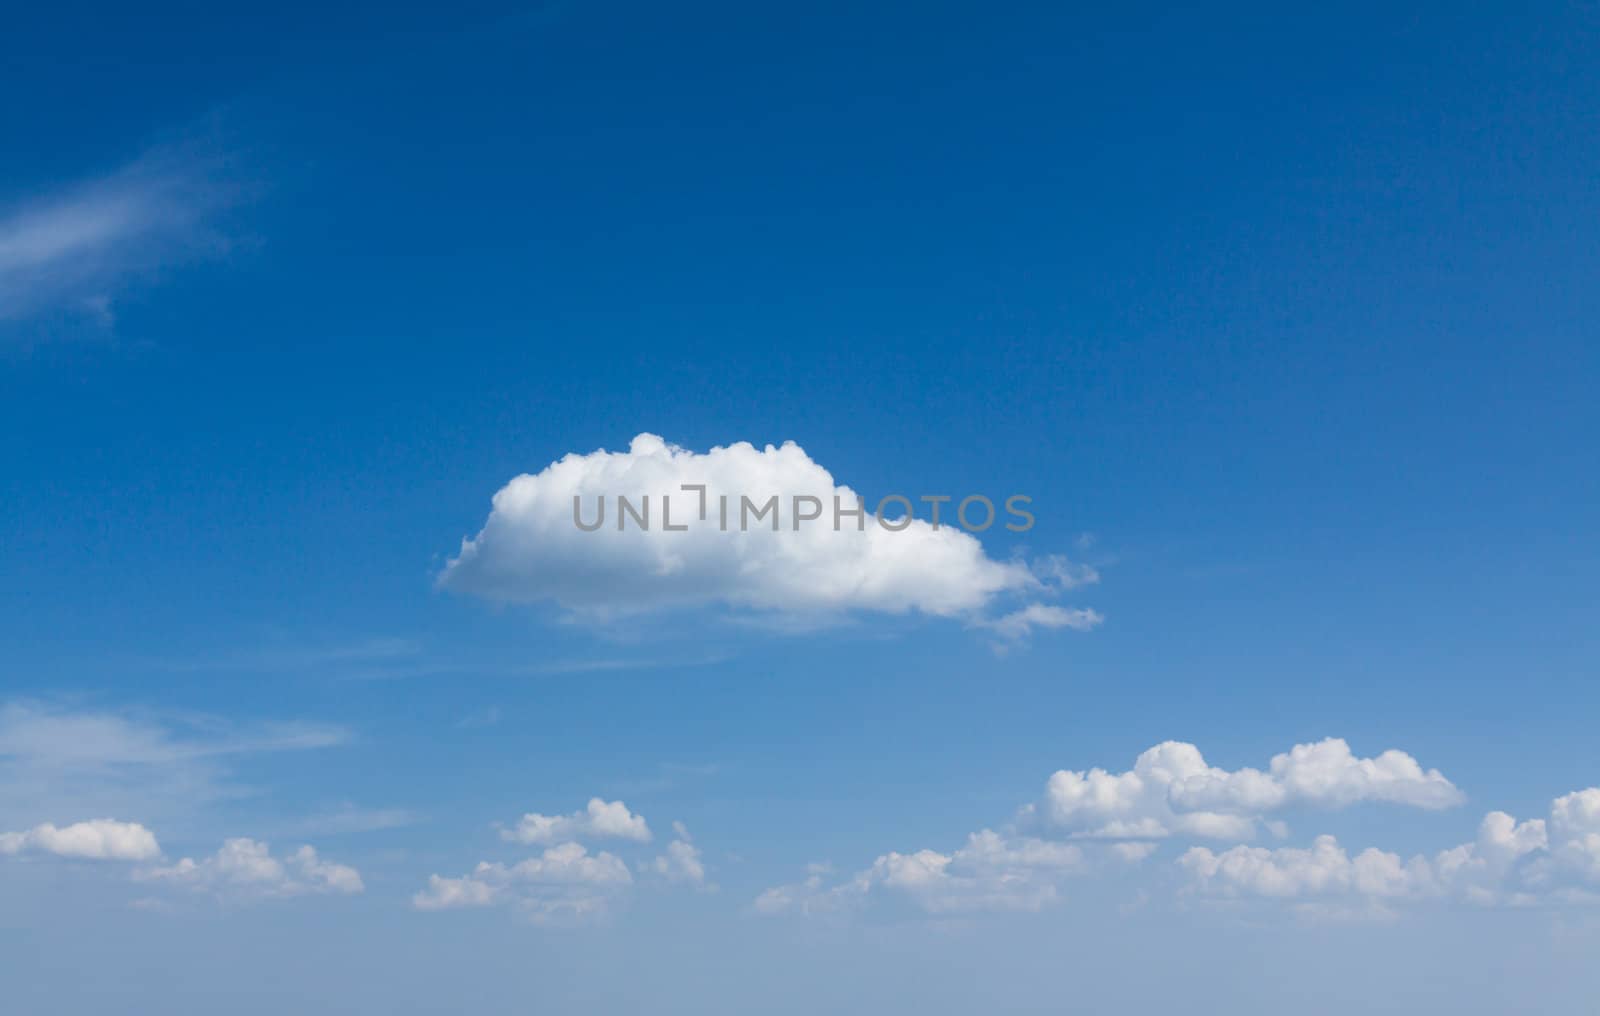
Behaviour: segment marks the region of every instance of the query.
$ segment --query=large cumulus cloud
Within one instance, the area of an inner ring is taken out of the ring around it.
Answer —
[[[861,499],[793,442],[759,449],[743,442],[696,453],[643,433],[624,451],[568,455],[537,473],[518,476],[495,494],[490,515],[477,536],[466,539],[439,579],[444,587],[500,601],[553,603],[581,615],[612,616],[669,607],[714,605],[771,614],[822,617],[853,611],[927,614],[987,626],[1000,638],[1017,638],[1035,627],[1093,628],[1100,616],[1089,610],[1042,609],[1041,598],[1094,579],[1093,571],[1053,558],[1033,563],[990,558],[979,540],[956,523],[955,504],[944,504],[940,525],[932,523],[930,505],[915,504],[917,516],[895,531],[876,523],[870,501],[863,521],[843,514],[836,529],[834,510],[856,510]],[[649,497],[649,529],[630,518],[619,532],[617,497],[638,508]],[[775,495],[778,515],[751,520],[742,498],[761,508]],[[574,522],[575,497],[585,524],[594,524],[602,500],[607,514],[599,528],[587,532]],[[997,502],[995,530],[1014,519]],[[969,516],[977,524],[987,513],[975,507]],[[722,498],[728,499],[728,522],[722,523]],[[821,514],[796,525],[796,514]],[[906,490],[905,497],[916,503],[922,494]],[[885,512],[898,517],[903,505]]]

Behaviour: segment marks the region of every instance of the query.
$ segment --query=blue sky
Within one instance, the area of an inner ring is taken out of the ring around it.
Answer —
[[[921,4],[807,9],[479,4],[460,7],[33,9],[8,16],[0,102],[0,908],[0,977],[19,1012],[441,1012],[1029,1012],[1573,1010],[1598,990],[1600,765],[1594,745],[1597,381],[1596,18],[1581,6],[1107,11]],[[710,472],[751,493],[1029,495],[1033,529],[743,537],[584,534],[560,521],[571,495],[635,494]]]

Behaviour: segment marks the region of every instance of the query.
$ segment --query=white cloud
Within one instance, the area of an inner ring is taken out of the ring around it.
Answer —
[[[490,872],[502,880],[517,880],[538,885],[613,885],[630,883],[631,879],[627,866],[615,855],[604,851],[591,855],[580,843],[566,843],[545,850],[540,856],[527,859],[509,867],[499,864],[480,864],[474,873],[480,876]]]
[[[699,886],[706,886],[706,871],[700,850],[693,844],[686,828],[679,822],[673,822],[674,829],[678,837],[669,843],[664,854],[658,856],[651,861],[646,869],[672,882],[681,882]]]
[[[980,623],[1001,597],[1036,598],[1098,577],[1059,558],[1047,558],[1036,570],[1024,562],[991,560],[977,539],[954,524],[948,503],[937,528],[926,504],[902,531],[887,531],[873,520],[871,503],[861,528],[847,516],[834,528],[834,508],[855,509],[859,498],[793,442],[758,449],[743,442],[698,453],[640,433],[625,452],[572,453],[538,473],[517,476],[494,496],[491,514],[478,535],[465,541],[439,579],[445,587],[501,601],[555,603],[581,617],[604,618],[670,607],[719,606],[781,618],[819,620],[849,611],[919,613]],[[1099,621],[1094,612],[1023,609],[1002,622],[1005,631],[1023,634],[1034,626],[1086,628]],[[619,495],[637,508],[649,497],[650,529],[644,530],[629,516],[626,531],[618,531]],[[745,497],[758,509],[775,496],[776,514],[754,519],[741,531]],[[598,503],[605,504],[605,523],[590,533],[574,524],[574,497],[586,524],[595,521]],[[798,515],[820,510],[816,521],[798,521]],[[684,485],[705,485],[704,519],[700,492]],[[1008,516],[998,505],[996,531]],[[721,519],[724,496],[728,507],[726,530]]]
[[[1317,743],[1297,745],[1288,753],[1273,757],[1270,770],[1272,778],[1282,786],[1287,802],[1303,801],[1323,806],[1339,807],[1363,801],[1381,801],[1429,809],[1441,809],[1461,804],[1465,797],[1437,770],[1424,771],[1412,756],[1397,750],[1388,750],[1371,759],[1355,758],[1345,740],[1330,738]]]
[[[1155,841],[1170,837],[1247,841],[1264,825],[1275,837],[1288,834],[1282,823],[1264,819],[1264,813],[1292,804],[1339,808],[1363,801],[1387,801],[1434,809],[1459,802],[1461,795],[1437,770],[1423,770],[1409,755],[1393,750],[1372,759],[1356,758],[1343,740],[1331,739],[1274,756],[1266,772],[1249,768],[1231,771],[1209,766],[1195,745],[1168,741],[1143,752],[1129,772],[1059,770],[1048,779],[1044,800],[1021,809],[1015,829],[973,833],[963,847],[948,853],[929,849],[884,854],[851,878],[830,885],[820,870],[801,882],[768,889],[755,900],[756,912],[818,914],[848,912],[876,900],[897,900],[929,915],[1038,909],[1058,902],[1065,880],[1114,865],[1139,865],[1156,850]],[[1228,864],[1236,867],[1263,856],[1308,878],[1315,873],[1294,854],[1233,854]]]
[[[535,813],[525,814],[513,828],[501,831],[504,839],[531,845],[542,845],[582,839],[619,839],[648,843],[652,835],[644,818],[630,812],[622,801],[606,802],[597,797],[591,799],[584,810],[563,816],[551,816]]]
[[[174,865],[149,869],[138,873],[141,879],[210,893],[225,898],[283,897],[317,893],[354,894],[365,890],[359,871],[351,867],[322,860],[311,846],[302,846],[281,859],[272,856],[268,844],[247,838],[231,838],[215,854],[199,861],[185,856]]]
[[[1560,797],[1553,802],[1549,826],[1553,867],[1564,871],[1586,885],[1600,888],[1600,788],[1591,788]],[[1553,874],[1547,871],[1539,874],[1541,881],[1550,881]]]
[[[1130,864],[1136,864],[1146,859],[1157,850],[1157,844],[1150,841],[1118,841],[1108,845],[1113,855]]]
[[[1476,840],[1429,856],[1405,858],[1371,847],[1352,857],[1330,836],[1319,836],[1310,849],[1237,846],[1219,853],[1203,847],[1190,848],[1178,862],[1191,879],[1187,890],[1201,896],[1240,898],[1252,897],[1339,904],[1382,902],[1383,908],[1335,910],[1339,913],[1391,914],[1394,902],[1448,899],[1487,905],[1521,905],[1600,901],[1600,788],[1590,788],[1553,800],[1549,819],[1519,821],[1503,811],[1489,812],[1481,822]]]
[[[1000,911],[1035,911],[1058,901],[1060,883],[1087,870],[1083,847],[1028,838],[1010,838],[988,829],[972,834],[964,846],[948,854],[926,849],[908,853],[891,852],[878,857],[870,867],[834,887],[825,886],[822,872],[814,871],[804,882],[765,890],[754,902],[755,911],[762,914],[797,913],[807,915],[830,914],[854,910],[877,900],[903,903],[924,914],[941,916]]]
[[[33,852],[45,853],[63,857],[104,860],[146,861],[160,857],[160,848],[154,835],[142,825],[109,819],[96,819],[59,827],[46,822],[25,831],[0,833],[0,855]]]
[[[1351,853],[1332,835],[1319,836],[1308,846],[1266,847],[1243,843],[1222,849],[1191,845],[1176,861],[1184,897],[1203,901],[1288,907],[1298,915],[1323,920],[1394,919],[1407,907],[1450,902],[1487,906],[1600,905],[1600,788],[1590,788],[1554,799],[1548,819],[1518,820],[1501,810],[1486,814],[1473,841],[1434,853],[1409,856],[1373,847]],[[830,882],[828,867],[815,867],[802,882],[769,888],[756,898],[753,909],[760,914],[849,915],[873,905],[897,904],[930,916],[1035,910],[1061,902],[1063,887],[1073,878],[1111,874],[1110,862],[1136,867],[1158,849],[1154,839],[1058,840],[983,829],[956,851],[889,852],[849,878]],[[1388,799],[1394,783],[1385,776],[1374,784],[1385,789],[1362,797],[1349,794],[1346,779],[1309,781],[1316,789],[1280,793],[1249,782],[1233,797],[1254,807],[1298,795],[1338,803]],[[1313,757],[1333,771],[1366,770],[1335,751],[1280,755],[1289,761],[1274,770],[1281,774]],[[1122,798],[1128,783],[1090,781],[1110,802]],[[1158,824],[1171,816],[1123,821],[1130,826]],[[1377,770],[1411,772],[1411,767],[1392,760]]]
[[[114,295],[132,281],[145,278],[182,261],[226,249],[227,241],[211,224],[218,212],[232,200],[235,190],[219,181],[220,161],[202,156],[192,149],[154,151],[113,174],[27,200],[0,212],[0,322],[58,310],[76,311],[105,319]]]
[[[494,902],[495,889],[486,882],[469,877],[453,878],[430,874],[427,889],[413,895],[413,905],[422,910],[433,910],[488,906]]]
[[[1250,768],[1229,771],[1209,765],[1194,744],[1167,741],[1140,754],[1132,770],[1116,774],[1097,767],[1086,771],[1060,770],[1050,777],[1043,800],[1025,810],[1024,819],[1046,828],[1080,836],[1120,839],[1158,838],[1175,835],[1228,840],[1251,839],[1263,814],[1293,804],[1338,808],[1361,802],[1387,802],[1429,809],[1449,807],[1464,800],[1460,792],[1438,770],[1425,770],[1408,754],[1391,749],[1374,758],[1356,758],[1344,740],[1331,738],[1312,744],[1302,744],[1274,757],[1266,771]]]
[[[480,862],[469,876],[458,878],[430,876],[427,889],[413,896],[413,904],[419,911],[497,905],[511,905],[534,921],[579,920],[600,917],[609,913],[620,893],[632,884],[632,877],[625,862],[610,852],[591,854],[581,844],[569,842],[546,849],[542,854],[509,866],[494,862]]]
[[[1017,640],[1025,638],[1036,628],[1052,629],[1065,628],[1080,631],[1092,630],[1103,622],[1103,617],[1096,610],[1085,608],[1069,608],[1039,603],[1034,603],[990,621],[983,622],[983,626],[989,628],[1002,638],[1008,640]]]
[[[1238,846],[1217,854],[1202,846],[1189,849],[1178,862],[1202,889],[1232,894],[1245,893],[1273,897],[1291,898],[1312,895],[1356,894],[1388,898],[1412,894],[1426,877],[1426,873],[1408,865],[1397,855],[1369,848],[1352,859],[1332,836],[1319,836],[1311,849]]]

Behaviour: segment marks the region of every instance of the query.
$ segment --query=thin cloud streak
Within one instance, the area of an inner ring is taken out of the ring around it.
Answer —
[[[250,789],[233,781],[230,771],[234,760],[255,755],[331,748],[351,741],[350,731],[338,726],[302,723],[260,724],[242,727],[205,717],[163,718],[126,712],[75,709],[29,701],[0,702],[0,826],[16,828],[72,816],[136,815],[151,822],[192,815],[197,808],[250,794]]]
[[[233,244],[216,223],[217,216],[240,197],[240,188],[226,179],[224,160],[188,146],[152,150],[115,173],[0,206],[0,325],[39,315],[74,311],[109,323],[114,298],[127,287],[180,263],[225,252]]]

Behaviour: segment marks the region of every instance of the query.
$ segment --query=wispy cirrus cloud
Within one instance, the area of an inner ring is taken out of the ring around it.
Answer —
[[[327,809],[286,823],[282,826],[286,832],[295,836],[306,837],[338,836],[381,832],[413,826],[425,821],[424,816],[408,808],[368,808],[346,803],[334,809]]]
[[[309,723],[233,724],[202,716],[172,717],[106,709],[86,709],[29,701],[0,703],[0,829],[48,821],[60,815],[136,815],[159,818],[189,813],[195,808],[247,792],[230,777],[230,759],[259,754],[319,749],[344,744],[351,736],[343,727]]]
[[[220,227],[217,216],[240,197],[241,187],[227,179],[226,161],[194,145],[154,149],[114,172],[12,200],[0,196],[0,326],[40,315],[79,313],[109,322],[116,296],[132,284],[150,280],[177,264],[225,252],[233,243]]]

